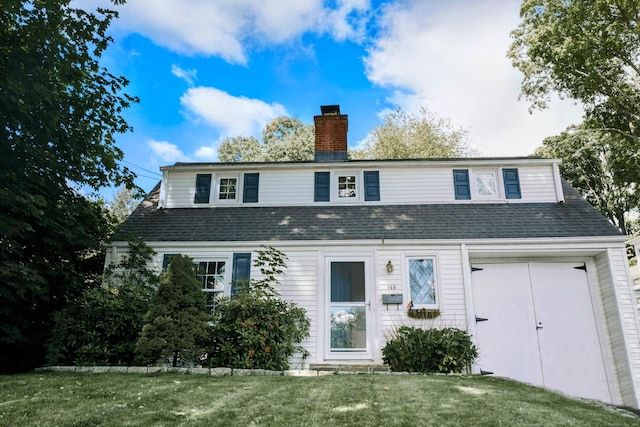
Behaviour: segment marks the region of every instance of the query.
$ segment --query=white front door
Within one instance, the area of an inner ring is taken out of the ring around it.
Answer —
[[[370,344],[369,333],[371,326],[370,299],[369,295],[370,279],[368,261],[364,259],[342,259],[332,258],[327,261],[328,276],[327,291],[327,321],[325,339],[326,357],[330,359],[355,359],[370,358]]]
[[[477,265],[472,277],[473,294],[476,318],[476,341],[480,354],[477,363],[481,370],[567,393],[574,396],[598,399],[608,402],[612,401],[607,378],[587,275],[584,270],[576,269],[577,263],[506,263]]]

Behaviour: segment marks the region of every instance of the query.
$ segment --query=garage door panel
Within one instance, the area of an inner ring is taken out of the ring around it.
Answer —
[[[512,378],[536,385],[542,385],[542,378],[535,325],[535,318],[531,301],[528,266],[522,263],[473,266],[484,269],[473,273],[474,285],[474,303],[476,307],[476,316],[489,319],[476,324],[476,340],[479,352],[477,364],[484,371],[492,372],[496,375]]]
[[[483,270],[473,272],[472,283],[475,315],[489,320],[476,324],[476,340],[480,354],[477,364],[482,370],[578,396],[599,399],[610,403],[611,399],[595,318],[587,274],[574,268],[578,263],[523,263],[473,264]]]
[[[543,327],[538,334],[545,386],[552,389],[562,390],[568,394],[609,401],[610,397],[598,333],[596,326],[591,296],[586,271],[574,268],[576,264],[558,264],[546,263],[544,264],[530,264],[533,297],[537,319]]]

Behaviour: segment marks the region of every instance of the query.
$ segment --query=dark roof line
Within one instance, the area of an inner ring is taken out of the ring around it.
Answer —
[[[146,241],[188,242],[207,241],[241,242],[246,241],[335,241],[384,239],[389,240],[456,240],[576,237],[621,237],[620,231],[578,194],[567,182],[563,180],[565,203],[426,204],[422,205],[357,205],[249,207],[245,206],[227,207],[158,209],[159,184],[155,188],[124,223],[113,240],[126,240],[127,236],[139,237]]]

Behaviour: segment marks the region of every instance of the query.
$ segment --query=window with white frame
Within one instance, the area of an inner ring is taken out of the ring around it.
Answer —
[[[499,186],[497,170],[475,170],[474,173],[475,194],[481,198],[499,198]]]
[[[337,186],[339,199],[355,199],[357,196],[357,175],[338,175]]]
[[[223,177],[219,179],[218,190],[218,200],[224,201],[225,200],[237,200],[237,189],[238,177]]]
[[[437,287],[436,272],[436,265],[435,258],[431,257],[417,257],[413,258],[408,258],[408,279],[409,283],[410,299],[415,307],[432,308],[437,308],[439,303]]]
[[[213,261],[201,261],[196,263],[197,267],[197,276],[201,283],[202,289],[206,294],[207,298],[207,310],[212,313],[215,309],[217,302],[227,291],[226,261],[222,260],[217,260]]]

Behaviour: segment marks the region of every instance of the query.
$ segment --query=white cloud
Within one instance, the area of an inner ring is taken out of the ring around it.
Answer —
[[[195,153],[196,157],[202,160],[212,161],[216,161],[217,159],[217,148],[214,146],[202,146],[197,149]]]
[[[279,103],[268,104],[261,100],[244,97],[235,97],[224,91],[211,87],[194,87],[187,90],[180,100],[182,105],[190,116],[197,121],[203,121],[216,129],[221,138],[232,136],[249,136],[258,134],[268,122],[279,116],[287,115],[287,110]]]
[[[177,65],[173,64],[171,71],[175,76],[184,80],[188,85],[192,86],[197,77],[197,70],[191,69],[186,70]]]
[[[192,161],[183,151],[179,149],[177,145],[171,143],[166,141],[159,141],[152,139],[148,141],[148,143],[154,154],[159,157],[165,162],[171,163],[183,161],[185,162]]]
[[[339,40],[361,37],[369,7],[369,0],[337,0],[334,7],[327,6],[323,0],[215,0],[132,0],[119,7],[120,17],[112,26],[123,33],[139,33],[159,45],[181,54],[219,56],[230,62],[243,64],[247,62],[247,49],[253,45],[266,45],[287,42],[307,32],[328,34]],[[106,0],[84,0],[81,6],[88,9],[95,5],[110,6]]]
[[[480,2],[457,0],[449,2],[425,2],[416,0],[396,3],[385,8],[381,20],[381,32],[365,59],[368,78],[375,84],[396,90],[389,100],[404,108],[415,108],[418,99],[424,100],[428,108],[468,129],[473,142],[484,155],[528,155],[541,143],[543,138],[557,134],[570,124],[581,121],[581,110],[569,101],[554,101],[548,111],[529,114],[527,101],[517,101],[522,75],[513,68],[506,54],[510,41],[509,33],[518,23],[518,2],[506,0],[487,0]]]

